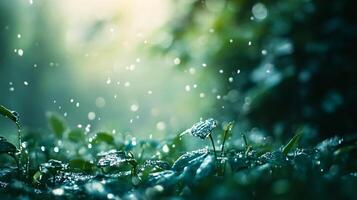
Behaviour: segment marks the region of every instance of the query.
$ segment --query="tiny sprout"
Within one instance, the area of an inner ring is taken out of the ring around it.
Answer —
[[[214,141],[211,134],[212,130],[217,127],[217,121],[212,118],[209,118],[209,119],[195,123],[192,127],[183,132],[179,135],[180,137],[188,133],[196,137],[198,137],[202,139],[209,137],[211,141],[215,156],[216,158],[216,151]]]

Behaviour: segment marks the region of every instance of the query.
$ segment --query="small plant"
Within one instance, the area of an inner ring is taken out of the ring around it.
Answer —
[[[182,136],[189,133],[190,134],[196,137],[198,137],[202,139],[206,139],[208,137],[210,138],[212,145],[215,157],[217,158],[215,145],[214,142],[213,138],[211,134],[214,128],[215,129],[217,126],[217,121],[212,118],[209,118],[209,119],[195,123],[192,127],[181,133],[180,136]]]
[[[12,111],[4,106],[0,105],[0,114],[14,122],[16,124],[17,128],[18,135],[17,136],[18,142],[18,146],[17,150],[16,147],[12,144],[8,142],[5,138],[1,137],[0,147],[3,148],[4,152],[1,153],[6,153],[15,159],[18,168],[20,173],[27,173],[28,171],[28,163],[29,161],[27,151],[23,149],[22,142],[21,128],[19,120],[19,116],[17,112],[16,111]]]

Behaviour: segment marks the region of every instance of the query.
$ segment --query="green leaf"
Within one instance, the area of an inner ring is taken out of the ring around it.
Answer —
[[[41,184],[41,180],[43,175],[40,171],[37,171],[33,176],[33,182],[36,184]]]
[[[302,130],[299,130],[298,133],[296,133],[292,139],[282,148],[282,152],[286,155],[293,149],[296,147],[297,147],[298,143],[300,140],[302,134]]]
[[[76,169],[87,172],[93,172],[93,171],[95,168],[94,164],[93,164],[86,160],[79,158],[75,159],[74,159],[70,161],[69,162],[69,167],[72,169]]]
[[[83,130],[78,128],[76,129],[71,130],[68,134],[68,139],[73,142],[81,142],[85,141],[85,135]]]
[[[16,153],[18,151],[16,147],[16,146],[9,142],[3,137],[0,136],[0,154],[5,153]]]
[[[106,132],[101,132],[97,133],[95,138],[93,139],[93,143],[96,144],[103,142],[109,144],[114,145],[114,137],[110,134]]]
[[[209,153],[208,149],[207,148],[203,148],[195,151],[187,152],[179,157],[174,163],[172,167],[173,170],[176,171],[182,171],[186,166],[190,166],[191,165],[196,164],[196,162],[197,158],[201,158],[204,159]]]
[[[224,149],[226,140],[229,136],[229,134],[230,134],[234,124],[233,120],[232,122],[230,122],[224,127],[223,138],[222,146],[221,151],[222,156],[224,153]]]
[[[213,156],[209,155],[203,160],[203,161],[200,165],[198,169],[196,171],[195,180],[199,182],[200,181],[206,177],[207,177],[214,173],[215,165],[215,161]]]
[[[7,118],[8,118],[14,122],[19,128],[19,116],[17,112],[16,111],[12,111],[5,107],[1,105],[0,106],[0,114]]]
[[[49,121],[49,125],[52,130],[56,136],[58,138],[62,138],[63,134],[66,129],[66,127],[64,119],[57,114],[50,112],[52,113],[48,113],[47,116]]]

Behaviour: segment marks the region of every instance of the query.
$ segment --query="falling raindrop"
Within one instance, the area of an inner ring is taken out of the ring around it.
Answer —
[[[22,49],[18,49],[17,52],[19,56],[23,56],[24,52]]]
[[[185,88],[185,89],[188,93],[191,89],[190,85],[186,85]]]
[[[134,112],[138,111],[139,107],[139,105],[135,104],[133,104],[130,106],[130,110]]]
[[[30,84],[26,81],[24,81],[24,85],[28,86]]]
[[[90,120],[94,120],[96,116],[95,112],[89,112],[88,115],[88,119]]]
[[[129,87],[130,86],[130,82],[128,81],[127,80],[124,84],[125,87]]]
[[[167,144],[166,144],[162,147],[162,151],[165,153],[168,153],[169,152],[169,148]]]
[[[253,16],[259,20],[262,20],[266,18],[268,14],[268,11],[265,5],[261,3],[256,3],[252,8],[252,12]]]
[[[175,65],[179,65],[181,62],[180,57],[179,59],[178,57],[174,59],[174,63]]]
[[[164,122],[162,121],[160,121],[156,124],[156,128],[161,131],[164,130],[165,130],[166,126]]]
[[[109,78],[107,78],[106,84],[109,85],[111,83],[111,79]]]

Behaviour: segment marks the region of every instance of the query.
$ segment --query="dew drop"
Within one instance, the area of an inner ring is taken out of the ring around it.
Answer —
[[[88,119],[90,120],[94,120],[96,116],[95,112],[89,112],[88,115]]]
[[[162,151],[165,153],[168,153],[169,152],[169,148],[167,144],[166,144],[162,147]]]
[[[180,57],[179,59],[178,57],[174,59],[174,63],[175,65],[179,65],[181,62]]]

